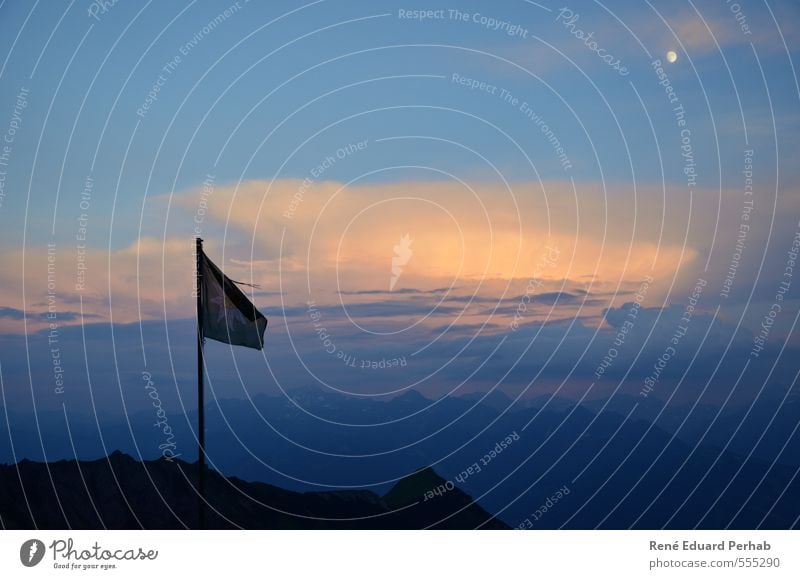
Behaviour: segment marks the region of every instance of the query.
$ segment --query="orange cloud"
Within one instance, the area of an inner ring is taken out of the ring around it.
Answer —
[[[615,297],[615,292],[635,289],[646,275],[655,278],[646,299],[652,305],[691,282],[717,230],[717,264],[726,264],[726,246],[719,241],[736,233],[740,192],[696,190],[691,200],[684,189],[629,185],[567,182],[480,183],[412,182],[347,186],[331,181],[312,183],[288,179],[216,186],[210,193],[198,187],[173,195],[174,217],[168,224],[166,241],[149,235],[119,250],[87,249],[82,256],[73,243],[55,247],[55,308],[64,314],[58,323],[78,323],[81,305],[91,321],[110,320],[117,322],[193,316],[194,245],[189,224],[202,202],[205,227],[226,227],[225,239],[210,235],[205,250],[233,279],[262,285],[255,302],[272,312],[313,299],[318,303],[385,301],[394,278],[393,292],[427,291],[453,288],[449,295],[464,299],[476,294],[483,299],[470,306],[469,315],[481,315],[501,300],[518,300],[532,277],[540,281],[539,292],[571,291],[578,295],[604,294],[609,302],[594,302],[595,311],[581,310],[581,315],[595,315],[605,306],[621,303],[631,295]],[[47,327],[48,295],[48,250],[47,246],[0,252],[0,306],[30,312],[28,331]],[[7,317],[0,316],[0,331],[23,331],[19,315],[9,310]],[[413,241],[398,274],[395,248],[406,235]],[[576,311],[584,305],[574,298],[559,306]],[[79,289],[79,264],[83,264],[85,277]],[[541,264],[557,248],[557,259]]]
[[[50,324],[63,325],[80,323],[82,311],[87,323],[102,320],[124,323],[165,316],[189,316],[192,311],[191,293],[193,285],[193,240],[142,238],[130,246],[109,252],[105,249],[95,248],[80,249],[73,243],[58,243],[51,246],[36,246],[0,253],[1,278],[0,303],[7,307],[23,310],[29,314],[27,330],[32,331],[49,328]],[[0,319],[0,331],[22,332],[26,327],[22,319]]]
[[[506,284],[529,279],[547,247],[558,247],[561,258],[541,276],[549,280],[591,280],[608,285],[635,283],[656,271],[659,277],[672,277],[680,267],[696,258],[697,249],[682,239],[683,230],[673,224],[687,222],[689,217],[687,199],[672,193],[661,206],[662,192],[651,188],[614,187],[606,192],[600,185],[563,182],[464,185],[440,182],[414,182],[345,186],[336,182],[304,183],[299,180],[272,181],[250,181],[235,185],[217,187],[207,200],[209,218],[224,223],[249,241],[232,250],[240,260],[255,260],[251,271],[241,273],[274,290],[280,289],[296,296],[328,289],[329,299],[335,292],[389,288],[394,247],[405,234],[413,239],[413,254],[405,266],[397,286],[424,289],[457,286],[471,290],[491,280],[505,280]],[[173,201],[191,213],[197,208],[202,190],[194,189],[178,195]],[[669,225],[661,232],[661,225],[665,217]],[[250,257],[250,241],[255,249]]]

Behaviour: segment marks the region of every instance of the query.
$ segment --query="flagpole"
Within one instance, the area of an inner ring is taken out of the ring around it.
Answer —
[[[197,320],[197,364],[198,386],[198,528],[202,530],[205,526],[205,429],[204,404],[204,381],[203,346],[204,342],[203,327],[202,282],[202,269],[203,239],[196,237],[196,292],[197,298],[196,302]]]

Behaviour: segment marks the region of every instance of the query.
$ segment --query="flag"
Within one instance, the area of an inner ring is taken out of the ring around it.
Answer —
[[[263,335],[267,326],[267,320],[239,288],[234,281],[229,278],[202,252],[200,258],[202,326],[204,337],[233,345],[239,345],[257,349],[263,349]]]

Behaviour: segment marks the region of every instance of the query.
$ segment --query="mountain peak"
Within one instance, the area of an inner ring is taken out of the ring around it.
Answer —
[[[422,402],[427,403],[432,401],[424,396],[418,391],[414,389],[409,389],[400,395],[395,398],[395,401],[409,402],[418,403]]]
[[[413,503],[423,497],[428,491],[446,483],[444,479],[436,473],[432,467],[428,466],[419,468],[411,474],[399,480],[395,485],[384,497],[384,501],[392,508],[398,508],[406,506]]]
[[[505,524],[488,513],[473,499],[452,482],[441,477],[431,466],[420,468],[397,482],[393,488],[382,498],[391,509],[403,509],[405,513],[413,513],[414,520],[425,521],[424,528],[455,529],[474,529],[479,527],[490,529],[504,529],[508,528]]]

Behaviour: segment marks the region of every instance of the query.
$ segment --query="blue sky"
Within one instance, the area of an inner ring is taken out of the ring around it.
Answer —
[[[659,331],[635,335],[647,361],[628,386],[634,394],[672,334],[697,278],[706,280],[690,352],[702,351],[691,374],[701,383],[723,356],[746,356],[776,298],[800,217],[797,156],[800,94],[795,67],[800,9],[795,2],[569,2],[459,2],[457,11],[448,4],[241,2],[119,3],[93,15],[91,2],[4,2],[0,19],[0,133],[13,129],[0,209],[1,264],[0,331],[14,356],[1,359],[5,386],[29,383],[29,340],[39,343],[48,327],[47,243],[54,244],[56,327],[77,351],[81,322],[102,333],[109,324],[126,324],[124,349],[143,367],[147,364],[131,328],[177,323],[191,317],[191,247],[196,231],[206,237],[209,255],[233,277],[262,285],[254,300],[269,315],[274,340],[265,360],[250,352],[229,353],[250,363],[246,380],[254,388],[276,386],[268,364],[285,365],[286,386],[327,383],[363,394],[382,394],[427,378],[417,387],[438,395],[467,375],[470,390],[499,384],[517,394],[545,367],[534,391],[551,391],[575,369],[573,396],[580,396],[615,332],[605,315],[630,303],[647,275],[655,280],[641,300]],[[390,359],[422,350],[417,368],[394,371],[391,380],[343,370],[315,341],[307,310],[309,299],[320,305],[341,349],[365,359]],[[797,285],[791,285],[768,338],[773,361],[784,343],[796,349]],[[397,292],[387,292],[395,243],[407,233],[415,240]],[[532,278],[540,281],[518,334],[508,326]],[[721,293],[744,224],[748,227],[729,296]],[[506,336],[505,360],[515,360],[527,344],[524,362],[510,366],[486,353]],[[98,355],[97,379],[114,378],[106,353]],[[76,368],[66,373],[75,390],[85,391],[87,379]],[[706,349],[702,337],[709,324],[721,331]],[[550,246],[559,248],[557,263],[540,265]],[[448,357],[468,343],[473,355],[459,354],[438,374]],[[745,173],[752,166],[753,196],[745,195]],[[36,383],[52,391],[48,371]],[[549,361],[549,341],[554,340],[559,353]],[[768,379],[769,364],[753,383]],[[625,375],[614,374],[606,393]]]

